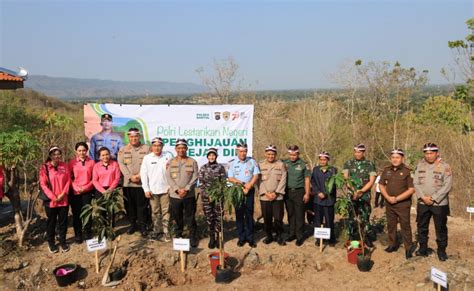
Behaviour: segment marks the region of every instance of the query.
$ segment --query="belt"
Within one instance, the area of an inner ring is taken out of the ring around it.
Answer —
[[[304,189],[304,187],[300,187],[298,188],[288,188],[289,191],[295,191],[299,190]]]

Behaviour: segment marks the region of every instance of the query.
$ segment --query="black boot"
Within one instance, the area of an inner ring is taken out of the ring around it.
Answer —
[[[417,250],[415,254],[416,256],[420,256],[427,257],[428,255],[428,250],[427,245],[424,245],[420,244],[420,246],[418,250]]]
[[[413,257],[413,253],[414,253],[416,249],[416,245],[414,244],[412,244],[406,251],[406,259],[409,259]]]
[[[135,224],[131,224],[130,228],[128,229],[127,233],[130,235],[134,234],[137,230],[137,225]]]
[[[208,246],[209,249],[212,249],[216,248],[217,244],[215,234],[210,234]]]
[[[438,249],[437,251],[438,257],[440,261],[446,261],[448,258],[447,253],[446,255],[445,249]]]
[[[273,242],[274,240],[273,236],[272,235],[268,235],[263,241],[264,244],[269,244]]]

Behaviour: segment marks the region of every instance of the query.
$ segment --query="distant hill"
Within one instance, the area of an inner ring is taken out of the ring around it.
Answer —
[[[132,96],[155,95],[188,94],[201,93],[207,90],[203,86],[193,83],[161,82],[163,81],[147,82],[117,81],[93,79],[84,79],[70,78],[52,77],[40,75],[30,75],[28,79],[25,83],[25,87],[38,91],[49,96],[53,96],[65,99],[91,98],[112,97],[123,97]]]

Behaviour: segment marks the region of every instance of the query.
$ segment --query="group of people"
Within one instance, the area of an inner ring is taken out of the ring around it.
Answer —
[[[223,210],[222,205],[211,200],[208,191],[209,187],[215,179],[226,179],[230,182],[242,186],[244,197],[242,204],[235,209],[238,238],[237,245],[241,247],[248,243],[250,247],[256,247],[254,232],[254,212],[255,194],[260,202],[266,236],[263,240],[264,245],[275,242],[281,245],[296,240],[296,246],[301,246],[305,239],[305,218],[308,207],[314,214],[314,225],[331,228],[331,237],[324,242],[333,247],[337,242],[334,229],[336,188],[328,189],[325,182],[339,171],[331,164],[331,155],[323,150],[318,156],[318,163],[312,170],[299,156],[299,149],[297,145],[288,146],[288,160],[278,160],[276,146],[270,145],[265,148],[265,159],[259,162],[248,156],[248,147],[243,142],[237,146],[237,157],[225,167],[217,162],[218,148],[207,149],[207,163],[199,169],[196,160],[187,156],[188,145],[186,139],[178,139],[175,146],[176,157],[163,150],[163,140],[159,137],[153,138],[150,146],[140,143],[140,130],[131,127],[127,132],[129,144],[117,148],[115,142],[116,153],[102,143],[106,137],[94,138],[94,149],[83,142],[75,144],[76,157],[67,163],[62,162],[61,148],[51,146],[48,159],[40,171],[40,185],[45,197],[45,207],[48,219],[47,237],[49,250],[57,253],[59,249],[55,243],[56,223],[59,230],[59,245],[62,251],[70,250],[66,242],[67,217],[70,204],[72,210],[75,241],[79,243],[92,237],[90,222],[83,226],[79,216],[83,206],[91,203],[92,198],[113,190],[122,184],[127,218],[130,222],[129,235],[139,231],[143,237],[148,237],[151,223],[151,239],[169,241],[173,237],[189,237],[191,246],[196,248],[198,243],[196,218],[197,192],[198,187],[209,231],[209,248],[216,248],[221,225],[219,219]],[[390,245],[384,250],[390,253],[400,248],[396,233],[399,222],[407,259],[411,257],[415,251],[410,224],[410,211],[413,193],[417,198],[417,223],[419,248],[415,255],[428,256],[428,227],[432,216],[434,218],[438,248],[437,252],[440,260],[446,260],[447,234],[447,217],[449,213],[448,195],[452,185],[452,174],[449,165],[440,158],[438,146],[429,142],[423,146],[424,157],[418,164],[413,177],[410,169],[404,163],[405,153],[400,148],[390,152],[390,165],[384,168],[378,182],[381,194],[386,203],[386,212]],[[354,146],[354,158],[345,163],[341,174],[355,186],[349,187],[351,203],[355,210],[350,218],[350,236],[352,240],[359,237],[355,224],[356,220],[360,221],[365,245],[372,247],[375,236],[370,223],[371,205],[371,191],[376,178],[375,164],[365,158],[366,147],[362,144]],[[286,236],[283,232],[283,220],[285,208],[288,216],[289,232]],[[111,121],[112,117],[105,113],[102,117],[103,122]],[[91,159],[87,154],[89,149],[95,159]],[[185,235],[185,225],[188,231]]]

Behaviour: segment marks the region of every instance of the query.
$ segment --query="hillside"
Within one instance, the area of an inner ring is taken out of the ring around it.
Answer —
[[[38,91],[49,96],[53,96],[64,99],[92,98],[111,97],[109,96],[120,97],[128,96],[149,95],[187,94],[196,93],[200,93],[205,91],[204,87],[194,83],[162,82],[163,81],[149,82],[115,81],[108,80],[53,77],[38,75],[31,75],[25,83],[25,87]]]

